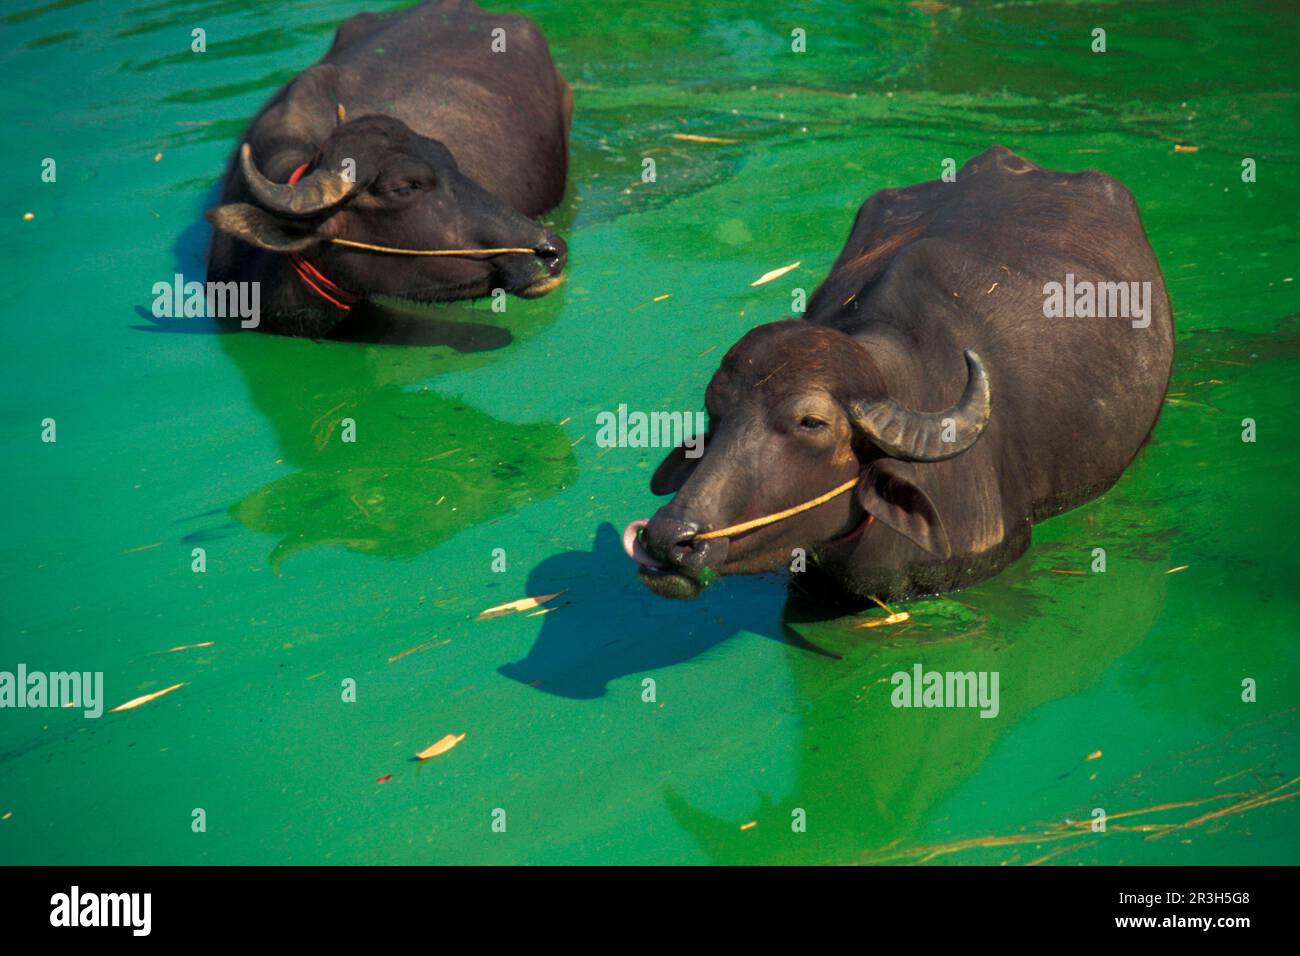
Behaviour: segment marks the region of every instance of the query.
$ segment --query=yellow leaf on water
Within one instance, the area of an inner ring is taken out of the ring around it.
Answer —
[[[890,624],[900,623],[910,619],[910,612],[894,612],[889,606],[874,595],[869,595],[870,600],[886,612],[888,616],[882,619],[874,619],[868,620],[859,625],[860,628],[870,628]]]
[[[449,734],[415,755],[419,760],[427,760],[445,753],[457,745],[467,735],[463,733],[459,735]]]
[[[726,144],[734,144],[740,141],[733,139],[727,139],[700,135],[692,134],[674,133],[671,138],[683,141],[703,143]]]
[[[182,682],[170,686],[162,690],[135,698],[117,707],[113,708],[110,712],[118,712],[136,708],[150,702],[176,690],[186,685],[186,682]]]
[[[865,622],[860,625],[861,628],[870,628],[885,625],[900,623],[910,619],[910,613],[905,611],[901,612],[891,613],[888,617],[881,619],[872,619]]]
[[[751,287],[755,287],[777,279],[801,265],[801,261],[797,261],[793,264],[772,270],[764,274],[758,279],[751,283]]]
[[[214,646],[215,642],[211,641],[188,645],[176,646],[157,653],[173,653],[187,650]]]
[[[162,542],[157,542],[150,544],[136,547],[120,552],[123,555],[135,553],[156,548],[161,546]]]
[[[567,588],[559,592],[535,597],[528,597],[486,609],[479,614],[475,620],[480,621],[519,612],[531,610],[540,606],[567,592]]]
[[[445,644],[450,643],[449,640],[444,639],[440,641],[435,638],[414,646],[388,658],[388,663],[392,663],[410,654]]]

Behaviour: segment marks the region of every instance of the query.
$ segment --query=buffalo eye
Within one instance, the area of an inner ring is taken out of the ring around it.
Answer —
[[[800,422],[800,427],[806,430],[813,431],[826,427],[827,423],[822,420],[812,416],[805,416]]]
[[[398,179],[383,192],[400,199],[407,199],[422,190],[429,189],[429,184],[414,177],[406,179]]]

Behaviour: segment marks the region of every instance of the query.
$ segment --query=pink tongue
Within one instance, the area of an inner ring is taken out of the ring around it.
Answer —
[[[622,541],[625,553],[639,564],[651,568],[662,570],[663,566],[645,551],[639,540],[639,531],[648,524],[648,519],[635,519],[623,531]]]

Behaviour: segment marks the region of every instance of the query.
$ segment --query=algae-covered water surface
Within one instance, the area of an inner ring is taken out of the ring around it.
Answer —
[[[340,342],[231,331],[206,318],[154,315],[154,283],[202,277],[217,185],[246,124],[276,89],[323,54],[342,19],[404,4],[20,0],[0,15],[8,173],[0,183],[3,262],[4,519],[0,670],[103,673],[103,716],[61,707],[0,709],[0,863],[1295,863],[1300,845],[1300,655],[1296,640],[1296,384],[1300,369],[1300,88],[1294,3],[827,3],[799,6],[534,0],[487,4],[533,17],[575,93],[567,198],[546,220],[570,243],[566,282],[545,297],[393,309],[386,323]],[[1050,169],[1107,171],[1134,192],[1174,304],[1174,374],[1152,442],[1102,498],[1035,527],[1031,549],[1005,572],[968,590],[891,606],[907,619],[866,628],[884,609],[829,620],[787,608],[783,574],[723,578],[692,603],[661,600],[639,582],[618,530],[659,506],[647,483],[665,450],[597,442],[600,413],[628,409],[694,412],[722,354],[751,326],[781,318],[829,272],[862,202],[875,191],[936,178],[996,142]],[[893,675],[922,670],[997,674],[997,711],[892,706]],[[555,595],[539,606],[479,617],[488,608]]]

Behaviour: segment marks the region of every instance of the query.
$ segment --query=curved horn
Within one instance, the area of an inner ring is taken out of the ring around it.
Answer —
[[[260,172],[252,158],[250,145],[246,143],[241,147],[240,161],[242,172],[256,201],[270,211],[293,217],[308,217],[321,213],[343,201],[354,186],[343,175],[329,171],[317,170],[294,185],[273,183]]]
[[[873,442],[890,456],[906,461],[935,462],[951,458],[967,450],[978,440],[989,420],[991,409],[989,380],[981,359],[975,352],[966,349],[964,353],[968,371],[968,382],[960,399],[950,408],[940,412],[924,413],[915,411],[890,398],[875,402],[862,404],[855,409],[855,420]],[[945,420],[951,420],[954,440],[944,441]]]

